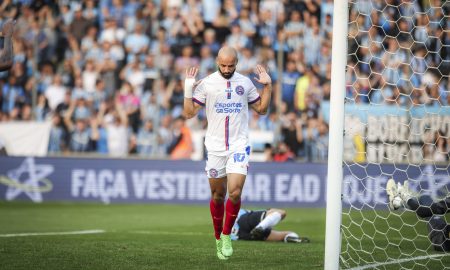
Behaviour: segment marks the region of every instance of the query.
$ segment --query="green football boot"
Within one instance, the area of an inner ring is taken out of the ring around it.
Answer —
[[[216,243],[217,257],[221,260],[228,260],[228,257],[224,256],[222,253],[222,241],[221,239],[217,240],[216,238]]]
[[[227,235],[221,234],[222,248],[222,253],[224,256],[229,257],[233,254],[233,250],[231,240],[232,242],[230,235]]]

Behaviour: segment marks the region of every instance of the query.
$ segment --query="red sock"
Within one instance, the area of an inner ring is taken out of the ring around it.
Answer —
[[[222,231],[223,225],[224,208],[224,204],[222,203],[216,203],[211,198],[210,203],[210,210],[213,222],[213,223],[215,234],[216,239],[220,239],[220,235]]]
[[[235,204],[229,199],[227,199],[226,206],[226,213],[225,222],[223,230],[223,234],[228,235],[230,234],[235,221],[239,212],[241,203],[241,199]]]

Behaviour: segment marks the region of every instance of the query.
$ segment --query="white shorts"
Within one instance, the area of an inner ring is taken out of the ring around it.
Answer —
[[[236,173],[240,174],[247,175],[248,171],[249,163],[250,150],[250,146],[248,146],[241,150],[231,151],[222,156],[216,155],[212,153],[207,153],[207,158],[205,170],[208,178],[220,178],[224,177],[228,174],[232,173]]]

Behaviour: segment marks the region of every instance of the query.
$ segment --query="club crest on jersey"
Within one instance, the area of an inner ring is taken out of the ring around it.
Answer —
[[[209,170],[209,174],[210,178],[216,178],[218,175],[218,171],[215,169],[213,168]]]
[[[235,88],[235,92],[240,96],[242,96],[244,94],[244,90],[243,86],[239,85]]]

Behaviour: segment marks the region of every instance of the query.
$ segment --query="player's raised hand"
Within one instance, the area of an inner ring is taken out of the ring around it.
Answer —
[[[194,67],[190,67],[186,69],[186,76],[184,82],[184,96],[189,99],[192,98],[192,94],[193,90],[196,86],[199,83],[196,83],[195,78],[198,72],[198,68]]]
[[[11,19],[9,19],[3,24],[2,31],[2,35],[5,37],[11,37],[13,35],[15,23],[16,23],[15,20]]]
[[[260,83],[264,85],[270,84],[272,82],[270,77],[266,71],[266,70],[263,66],[259,65],[257,65],[256,68],[256,73],[258,76],[259,77],[255,77],[255,80]]]
[[[186,79],[195,79],[196,76],[198,72],[198,68],[194,67],[191,67],[186,69]]]

